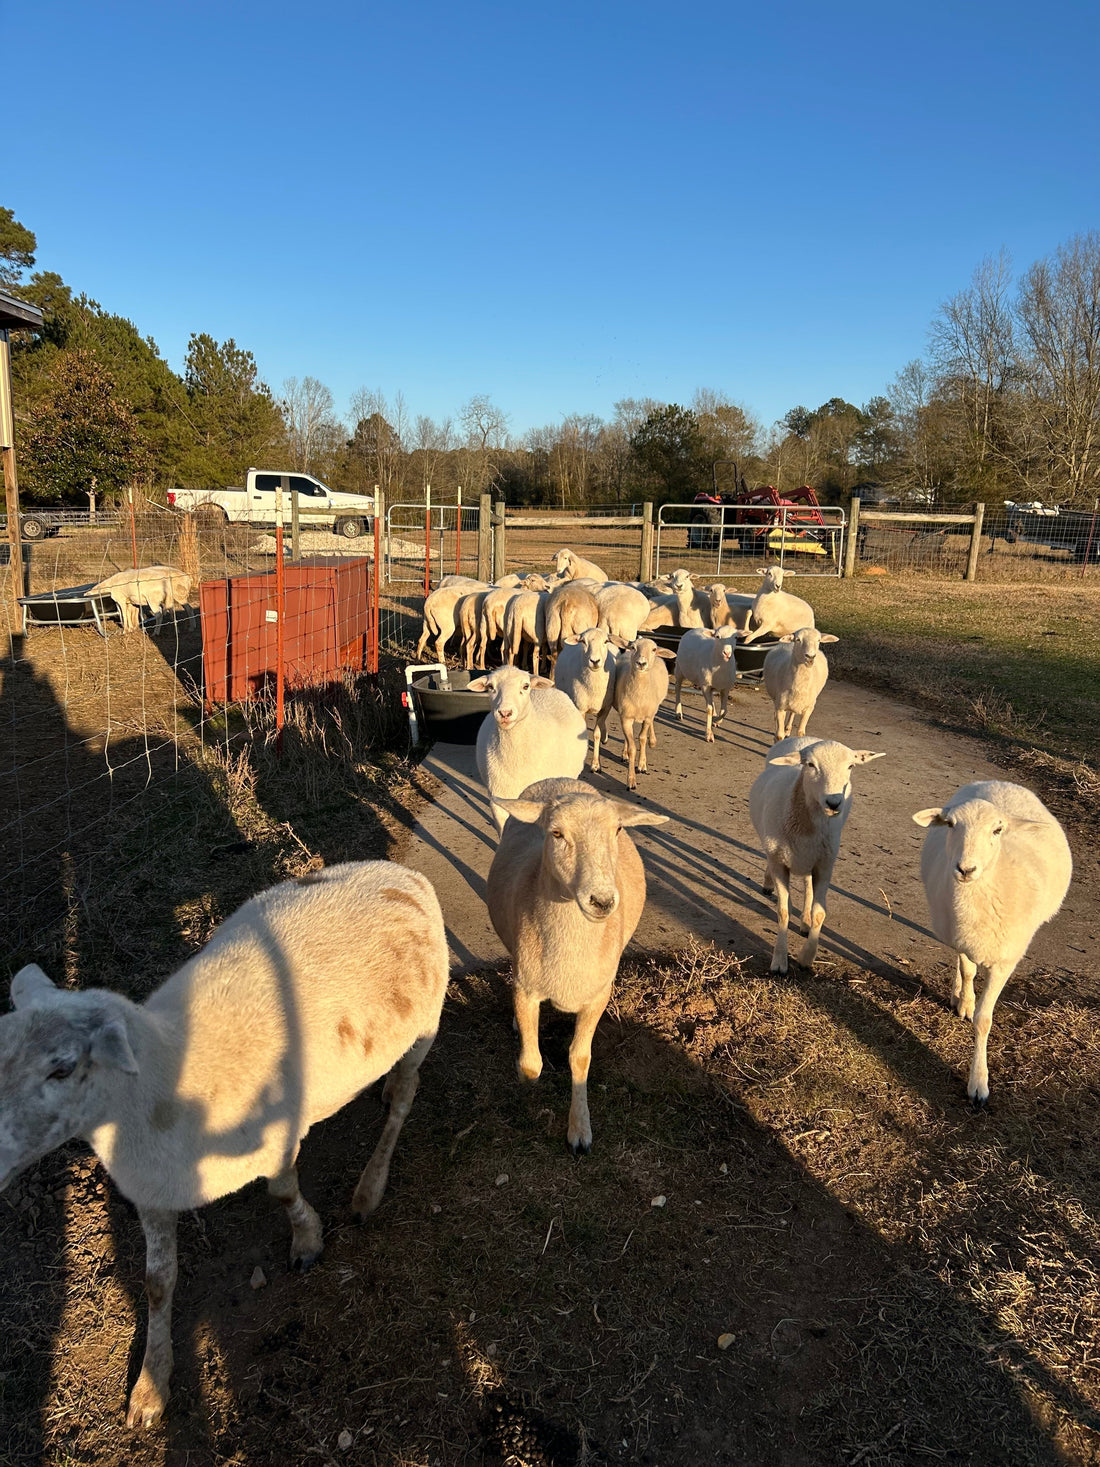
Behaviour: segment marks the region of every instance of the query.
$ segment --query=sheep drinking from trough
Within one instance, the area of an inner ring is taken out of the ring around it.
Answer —
[[[628,787],[633,791],[637,786],[636,772],[647,773],[647,747],[656,747],[653,725],[658,709],[668,694],[669,676],[666,663],[675,659],[676,654],[666,649],[660,649],[652,638],[638,637],[618,656],[613,691],[613,704],[620,716],[628,765]],[[639,738],[640,752],[636,765],[636,748],[633,727],[637,721],[642,725]]]
[[[426,878],[389,862],[346,863],[260,893],[225,921],[206,946],[140,1005],[110,990],[60,990],[32,963],[12,979],[13,1014],[0,1017],[0,1186],[65,1140],[81,1136],[91,1145],[123,1195],[136,1206],[146,1240],[147,1337],[144,1361],[128,1405],[131,1427],[152,1427],[165,1411],[172,1365],[171,1313],[176,1274],[177,1214],[205,1205],[262,1176],[285,1208],[292,1232],[291,1262],[306,1267],[322,1252],[321,1220],[300,1194],[296,1166],[300,1143],[312,1125],[335,1113],[384,1073],[390,1115],[351,1201],[364,1216],[381,1201],[395,1144],[417,1088],[417,1071],[435,1036],[448,977],[447,944],[438,900]]]
[[[675,716],[683,721],[682,686],[686,680],[703,693],[706,703],[706,742],[714,742],[714,693],[720,694],[719,723],[727,716],[729,693],[738,678],[735,659],[736,629],[730,625],[716,633],[705,629],[688,630],[680,640],[675,663]]]
[[[493,926],[513,960],[515,1017],[521,1044],[517,1068],[522,1079],[537,1080],[543,1067],[538,1041],[539,1007],[544,1000],[577,1017],[569,1056],[573,1086],[566,1138],[575,1153],[589,1151],[593,1139],[586,1091],[593,1034],[610,997],[623,948],[637,927],[647,894],[642,862],[625,826],[666,824],[667,817],[603,795],[574,779],[544,779],[525,788],[521,797],[503,802],[509,818],[487,878],[487,903]]]
[[[468,691],[491,693],[491,709],[479,728],[476,746],[477,769],[489,795],[491,817],[500,834],[508,816],[499,800],[516,797],[534,780],[561,777],[576,778],[584,767],[588,743],[587,720],[572,701],[547,679],[531,675],[509,665],[470,682]]]
[[[927,830],[921,853],[921,872],[935,935],[957,954],[951,1002],[962,1018],[973,1020],[975,1042],[967,1089],[973,1103],[982,1105],[989,1096],[987,1045],[995,1005],[1003,987],[1026,952],[1038,927],[1051,919],[1061,907],[1072,877],[1072,856],[1061,825],[1037,797],[1025,787],[1003,780],[970,783],[955,792],[945,806],[918,811],[912,819]],[[980,968],[985,985],[976,1003],[974,980]]]
[[[787,973],[790,881],[793,875],[805,878],[803,918],[807,933],[799,962],[812,968],[826,914],[825,904],[845,822],[850,812],[852,793],[850,779],[852,767],[883,757],[881,753],[851,749],[840,743],[796,736],[775,744],[765,756],[765,767],[749,791],[749,811],[767,860],[763,889],[775,888],[778,929],[771,962],[771,972]]]
[[[789,735],[805,735],[809,719],[828,678],[828,664],[824,653],[820,651],[821,644],[838,642],[834,634],[821,633],[812,627],[805,627],[793,634],[787,634],[779,639],[779,644],[768,651],[763,661],[763,679],[765,688],[775,707],[776,721],[776,739],[781,740]]]
[[[592,772],[600,772],[600,741],[606,738],[606,721],[612,706],[616,672],[616,653],[623,643],[610,637],[603,627],[593,627],[578,636],[567,639],[561,650],[554,669],[554,686],[571,699],[583,716],[594,715]]]
[[[139,627],[140,613],[143,608],[153,613],[155,618],[154,633],[159,634],[166,611],[184,610],[190,619],[194,610],[188,605],[192,578],[180,569],[165,565],[154,565],[114,573],[92,587],[89,596],[106,596],[113,600],[119,612],[124,633],[135,630]]]

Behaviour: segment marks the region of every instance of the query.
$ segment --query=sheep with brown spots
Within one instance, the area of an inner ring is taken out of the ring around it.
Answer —
[[[140,1006],[112,990],[58,990],[36,964],[22,968],[11,982],[14,1013],[0,1017],[0,1190],[20,1171],[72,1137],[90,1143],[120,1191],[136,1206],[146,1239],[149,1318],[144,1362],[128,1404],[131,1427],[151,1427],[167,1405],[172,1362],[171,1313],[176,1274],[177,1214],[210,1203],[262,1176],[285,1208],[292,1231],[290,1261],[305,1268],[322,1252],[322,1223],[299,1191],[296,1164],[300,1143],[312,1125],[335,1113],[383,1074],[389,1118],[351,1199],[361,1216],[379,1205],[394,1148],[417,1088],[418,1069],[437,1031],[448,975],[447,943],[438,900],[425,877],[385,861],[343,864],[261,892],[225,921],[207,945]]]

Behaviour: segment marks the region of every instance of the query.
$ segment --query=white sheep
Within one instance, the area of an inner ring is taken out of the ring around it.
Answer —
[[[176,1222],[180,1212],[203,1206],[261,1177],[285,1208],[292,1231],[291,1263],[306,1267],[322,1250],[321,1220],[300,1194],[296,1166],[300,1142],[312,1125],[332,1115],[387,1071],[388,1120],[351,1199],[354,1210],[364,1216],[381,1201],[395,1144],[417,1088],[417,1071],[435,1036],[448,978],[447,942],[438,900],[425,877],[385,861],[339,865],[260,893],[224,922],[207,945],[140,1006],[112,990],[58,990],[36,964],[22,968],[11,982],[15,1012],[0,1018],[0,1189],[21,1169],[72,1137],[89,1142],[122,1194],[136,1206],[147,1244],[146,1281],[149,1315],[144,1363],[128,1404],[131,1427],[151,1427],[167,1405],[172,1362],[171,1311],[176,1274]]]
[[[455,606],[454,613],[455,626],[460,635],[464,664],[467,670],[472,670],[476,659],[482,609],[487,592],[482,589],[475,589],[460,597]]]
[[[141,608],[153,612],[155,620],[154,633],[159,634],[166,611],[184,610],[190,619],[193,613],[188,600],[192,583],[189,575],[178,568],[165,565],[154,565],[114,573],[92,587],[88,595],[109,597],[118,608],[124,633],[136,630],[139,626]]]
[[[491,693],[491,709],[479,728],[476,746],[477,768],[489,795],[491,816],[499,834],[508,818],[500,800],[514,797],[535,780],[557,777],[575,778],[583,770],[588,744],[587,721],[572,701],[545,678],[533,676],[506,665],[469,683],[468,691]]]
[[[590,714],[594,716],[592,772],[600,772],[600,741],[606,737],[606,721],[612,706],[615,681],[617,649],[623,644],[610,636],[603,626],[588,629],[580,635],[568,638],[562,648],[555,665],[553,679],[555,687],[567,695],[586,719]]]
[[[610,997],[623,948],[635,930],[644,907],[646,888],[641,858],[624,827],[663,824],[669,818],[603,795],[576,780],[560,778],[531,783],[518,798],[504,802],[509,818],[488,874],[486,899],[493,926],[513,960],[515,1019],[520,1038],[519,1075],[534,1082],[543,1070],[538,1041],[539,1007],[544,1000],[577,1017],[569,1055],[573,1088],[566,1136],[574,1153],[589,1151],[593,1139],[586,1091],[593,1034]]]
[[[649,599],[636,587],[624,583],[608,582],[595,592],[600,624],[606,626],[610,634],[626,643],[633,641],[638,635],[640,627],[652,609]]]
[[[800,737],[783,739],[767,752],[765,767],[750,789],[749,812],[766,857],[765,891],[775,888],[779,924],[771,962],[771,972],[786,974],[788,967],[788,933],[790,882],[792,875],[806,878],[802,918],[808,932],[799,961],[808,968],[813,966],[826,913],[825,902],[838,853],[842,831],[851,809],[851,768],[882,757],[881,753],[853,749],[836,742]]]
[[[728,592],[724,584],[715,582],[708,586],[705,593],[709,601],[710,609],[708,624],[714,631],[732,625],[740,631],[748,631],[755,596],[742,593]]]
[[[600,619],[599,607],[594,595],[587,585],[568,581],[551,590],[546,609],[546,642],[553,663],[567,637],[577,635],[598,624]]]
[[[666,662],[674,660],[676,654],[666,649],[661,649],[651,638],[639,637],[618,656],[613,691],[613,704],[620,717],[628,766],[628,787],[633,791],[637,786],[636,773],[647,773],[647,748],[657,746],[653,726],[658,709],[668,694],[669,676]],[[639,738],[640,752],[636,765],[634,725],[637,721],[642,725]]]
[[[1040,800],[1027,788],[1004,780],[969,783],[955,792],[945,806],[917,811],[912,820],[928,830],[921,853],[921,871],[935,935],[957,954],[951,1001],[961,1017],[974,1021],[975,1043],[967,1090],[972,1102],[983,1104],[989,1096],[987,1045],[995,1004],[1005,984],[1025,954],[1036,931],[1059,911],[1072,878],[1072,856],[1062,827]],[[985,981],[976,1005],[974,978],[980,968]]]
[[[575,580],[585,578],[600,583],[606,582],[610,577],[595,563],[577,556],[571,549],[564,548],[558,551],[554,560],[556,574],[560,577],[569,580]]]
[[[780,638],[779,644],[768,651],[763,661],[763,682],[776,712],[776,739],[781,740],[789,735],[805,735],[809,719],[828,678],[828,664],[824,653],[819,650],[822,643],[836,643],[839,639],[833,634],[821,633],[811,626]]]
[[[546,592],[521,590],[514,594],[506,605],[503,622],[503,652],[507,664],[518,664],[523,645],[530,646],[531,672],[538,673],[540,653],[546,644],[546,604],[548,597]]]
[[[485,667],[489,643],[499,638],[503,644],[503,631],[504,615],[508,602],[517,592],[516,586],[492,586],[486,592],[479,612],[479,640],[476,659],[477,666]]]
[[[734,627],[726,627],[717,632],[701,629],[688,630],[680,639],[675,666],[675,716],[683,721],[682,686],[685,680],[702,692],[706,703],[706,742],[714,742],[714,693],[720,694],[720,710],[717,721],[721,722],[727,715],[729,694],[738,678],[735,655],[737,633]]]
[[[749,643],[765,638],[778,639],[801,628],[815,626],[814,610],[806,601],[783,590],[784,571],[777,566],[757,570],[763,579],[754,600],[750,625],[752,629],[744,640]]]
[[[423,626],[416,650],[415,661],[419,662],[431,637],[435,637],[435,658],[441,663],[444,659],[444,648],[456,630],[456,608],[463,598],[477,591],[488,589],[484,583],[462,579],[461,583],[451,579],[451,583],[433,590],[423,602]]]
[[[682,629],[703,628],[710,616],[710,602],[707,594],[694,589],[689,572],[685,570],[675,570],[666,579],[671,588],[669,593],[651,599],[651,610],[641,624],[639,631],[655,630],[667,627]]]

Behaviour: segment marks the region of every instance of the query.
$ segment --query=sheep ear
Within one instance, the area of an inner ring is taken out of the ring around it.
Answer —
[[[820,643],[836,643],[840,640],[835,634],[821,633],[819,639]]]
[[[669,822],[670,817],[620,800],[611,800],[615,808],[622,826],[661,825]]]
[[[786,634],[776,640],[780,642],[792,642],[794,639],[794,633],[789,633],[791,634]]]
[[[530,682],[531,689],[540,688],[555,688],[555,683],[551,680],[541,676],[532,676]]]
[[[755,573],[759,575],[764,576],[768,574],[770,567],[757,567]]]
[[[852,752],[853,756],[852,764],[865,764],[873,761],[885,756],[884,752],[873,752],[866,750],[857,750]]]
[[[611,635],[608,640],[615,646],[621,650],[624,650],[631,644],[619,635]]]
[[[491,690],[489,683],[489,676],[486,675],[473,680],[468,684],[465,691],[472,692],[487,692]]]
[[[939,807],[932,807],[914,813],[911,818],[917,824],[922,827],[946,824],[943,809]]]
[[[799,766],[803,763],[801,750],[772,758],[767,761],[768,765],[785,766]]]
[[[566,645],[578,645],[582,639],[580,635],[572,634],[563,639]]]
[[[544,803],[516,798],[510,799],[496,798],[492,803],[506,811],[508,815],[515,818],[523,823],[537,824],[541,818],[546,807]]]
[[[39,965],[31,963],[19,970],[12,978],[10,991],[12,1004],[15,1009],[47,1006],[59,991],[53,982]]]
[[[677,654],[669,649],[657,648],[655,653],[658,657],[667,661],[675,661]]]
[[[138,1065],[130,1044],[125,1024],[122,1018],[114,1016],[101,1023],[92,1033],[89,1048],[90,1058],[96,1063],[119,1070],[127,1074],[138,1074]]]

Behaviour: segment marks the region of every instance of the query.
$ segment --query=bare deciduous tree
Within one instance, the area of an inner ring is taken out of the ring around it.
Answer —
[[[334,401],[331,391],[317,379],[307,376],[300,381],[294,376],[283,382],[283,394],[280,405],[286,424],[293,467],[303,472],[316,471],[320,468],[319,459],[330,457],[334,439],[344,432],[334,416]]]

